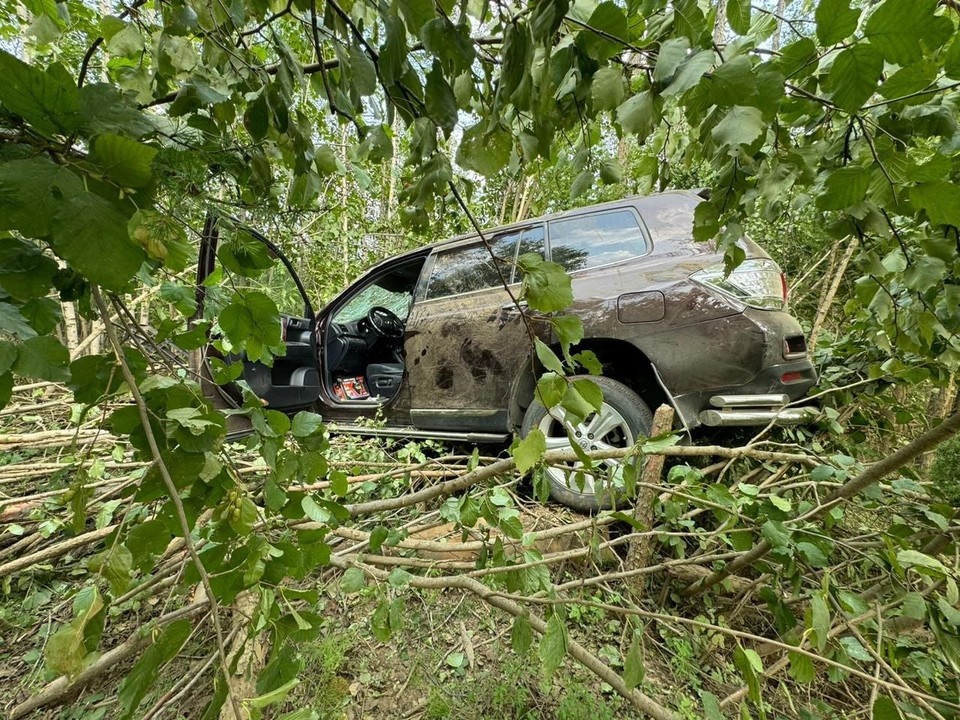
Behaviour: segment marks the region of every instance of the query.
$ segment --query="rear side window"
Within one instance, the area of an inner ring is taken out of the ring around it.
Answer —
[[[636,215],[631,211],[627,209],[586,215],[549,222],[549,235],[552,261],[561,265],[569,272],[581,270],[626,260],[644,254],[648,247]]]
[[[502,285],[501,274],[509,282],[511,278],[520,231],[497,235],[490,240],[492,253],[496,258],[496,265],[491,256],[491,252],[481,243],[453,249],[437,254],[426,295],[426,299],[431,299],[455,295]]]

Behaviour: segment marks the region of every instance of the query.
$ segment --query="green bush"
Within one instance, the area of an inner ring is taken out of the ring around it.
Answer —
[[[956,436],[941,444],[936,448],[934,460],[929,477],[936,491],[942,494],[945,499],[955,507],[960,506],[960,436]]]

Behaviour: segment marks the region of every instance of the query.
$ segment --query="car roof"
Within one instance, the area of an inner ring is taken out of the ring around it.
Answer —
[[[631,195],[615,200],[571,209],[527,219],[505,225],[486,228],[481,230],[486,238],[516,229],[520,229],[567,217],[593,212],[626,207],[633,207],[640,211],[642,216],[646,205],[662,205],[663,201],[672,197],[683,198],[688,201],[701,202],[708,191],[703,189],[689,190],[679,189],[648,195]],[[437,249],[455,246],[478,237],[477,233],[473,231],[435,242],[389,257],[368,268],[363,275],[387,265],[393,265],[406,259],[411,259],[428,254]]]

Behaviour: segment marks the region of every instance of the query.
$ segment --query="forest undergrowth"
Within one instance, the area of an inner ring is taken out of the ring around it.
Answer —
[[[799,430],[761,433],[738,446],[682,445],[662,436],[624,454],[635,502],[587,518],[537,499],[537,480],[521,479],[511,457],[425,442],[378,442],[321,432],[327,462],[320,480],[285,489],[316,500],[304,517],[266,524],[262,512],[269,476],[260,432],[220,450],[238,480],[236,491],[196,520],[199,551],[224,609],[222,631],[233,677],[249,717],[322,718],[361,717],[665,717],[955,717],[959,708],[956,670],[960,656],[955,510],[939,488],[926,481],[924,453],[955,417],[878,463],[847,454],[827,431]],[[0,659],[5,717],[112,718],[205,717],[219,651],[208,600],[181,539],[157,531],[166,520],[161,499],[142,490],[152,467],[85,416],[63,387],[43,383],[21,389],[3,413],[0,443],[0,622],[5,640]],[[201,530],[225,520],[240,539],[231,545]],[[554,452],[546,462],[571,462]],[[112,542],[123,525],[124,546]],[[335,517],[334,498],[346,509]]]

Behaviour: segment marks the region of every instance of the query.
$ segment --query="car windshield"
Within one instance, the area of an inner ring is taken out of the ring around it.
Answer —
[[[370,308],[376,306],[384,307],[390,310],[402,320],[406,320],[410,310],[411,292],[393,292],[374,282],[362,290],[349,301],[335,316],[334,322],[341,323],[354,322],[366,316]]]

